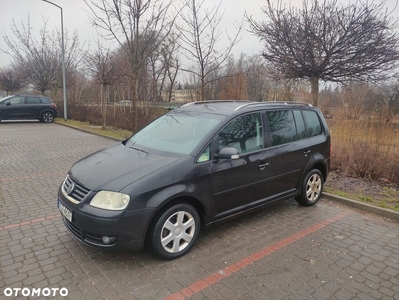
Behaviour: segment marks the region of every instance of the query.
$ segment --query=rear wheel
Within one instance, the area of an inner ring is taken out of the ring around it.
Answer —
[[[44,112],[42,115],[41,120],[46,123],[50,123],[53,122],[54,118],[54,116],[52,112]]]
[[[164,259],[171,260],[185,255],[193,246],[198,236],[200,229],[200,218],[198,213],[194,207],[186,203],[180,203],[169,208],[162,213],[154,222],[152,227],[150,230],[147,242],[151,251],[158,256]]]
[[[308,174],[305,179],[303,183],[302,190],[301,194],[295,198],[298,203],[305,206],[310,206],[316,204],[320,198],[322,193],[324,181],[322,173],[317,169],[312,169]]]

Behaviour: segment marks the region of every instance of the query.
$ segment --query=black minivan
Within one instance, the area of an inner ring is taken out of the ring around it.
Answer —
[[[309,206],[314,204],[321,198],[322,188],[330,169],[330,135],[324,118],[319,109],[308,104],[291,102],[208,101],[187,104],[160,117],[126,140],[112,147],[101,150],[82,159],[74,164],[59,189],[58,206],[66,226],[77,239],[88,245],[102,248],[123,247],[138,251],[146,244],[152,252],[165,259],[174,259],[187,253],[194,244],[200,231],[203,227],[250,210],[256,209],[276,201],[293,197],[302,205]]]

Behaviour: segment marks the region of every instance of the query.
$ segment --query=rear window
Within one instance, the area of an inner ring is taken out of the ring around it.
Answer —
[[[317,115],[316,113],[317,112],[304,110],[303,113],[305,119],[307,124],[310,137],[315,136],[322,134],[322,128],[320,120]]]
[[[43,104],[44,103],[52,103],[50,99],[46,98],[40,98]]]

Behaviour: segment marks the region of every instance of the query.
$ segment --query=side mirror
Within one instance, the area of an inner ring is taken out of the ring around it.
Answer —
[[[226,148],[222,148],[219,152],[215,154],[215,158],[220,159],[229,159],[234,160],[239,158],[240,156],[238,150],[234,148],[230,147],[224,147]]]
[[[10,100],[6,100],[5,102],[6,106],[10,106],[11,104]]]

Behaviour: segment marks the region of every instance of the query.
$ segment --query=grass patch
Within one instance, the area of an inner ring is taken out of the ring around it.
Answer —
[[[123,140],[128,138],[132,135],[131,131],[124,130],[120,129],[110,128],[102,129],[101,126],[97,126],[92,124],[88,122],[82,122],[74,120],[69,120],[65,121],[65,120],[61,118],[57,118],[56,117],[55,122],[61,124],[76,128],[83,129],[83,130],[114,138],[121,139]]]
[[[331,194],[357,201],[365,203],[379,207],[397,211],[399,212],[399,191],[389,188],[384,188],[384,199],[375,199],[369,196],[354,193],[350,193],[328,187],[324,187],[324,191]]]

